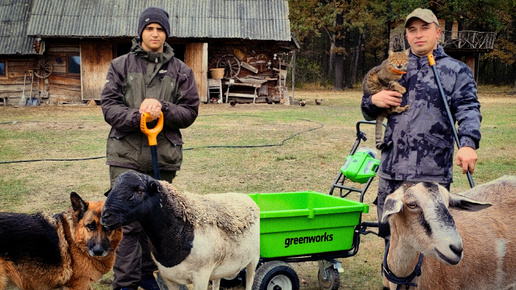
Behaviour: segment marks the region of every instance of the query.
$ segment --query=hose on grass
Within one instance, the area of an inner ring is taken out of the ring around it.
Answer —
[[[244,145],[210,145],[194,147],[183,148],[183,152],[184,151],[199,149],[231,148],[233,149],[252,148],[277,147],[282,146],[288,141],[302,134],[321,129],[325,126],[321,123],[307,119],[301,119],[301,120],[317,124],[318,126],[301,131],[295,133],[278,143],[272,144]],[[0,164],[29,163],[34,162],[68,162],[83,161],[101,159],[106,158],[106,156],[95,156],[97,157],[73,158],[54,158],[32,159],[25,160],[5,161],[0,161]]]

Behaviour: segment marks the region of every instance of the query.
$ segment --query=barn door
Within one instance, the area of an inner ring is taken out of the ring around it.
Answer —
[[[81,86],[82,100],[99,100],[103,88],[110,63],[113,58],[112,51],[112,45],[110,42],[98,40],[83,40],[80,47],[81,63]]]
[[[208,84],[207,78],[208,66],[208,43],[190,43],[186,45],[185,62],[193,71],[197,86],[200,99],[201,102],[207,102],[208,98],[207,94],[208,94],[207,90]]]

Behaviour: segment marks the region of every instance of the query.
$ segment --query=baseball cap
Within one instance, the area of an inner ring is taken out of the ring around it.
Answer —
[[[417,8],[411,13],[407,16],[405,22],[404,26],[407,27],[407,25],[412,18],[418,18],[427,23],[435,23],[439,27],[439,23],[437,18],[433,12],[431,10],[427,9]]]

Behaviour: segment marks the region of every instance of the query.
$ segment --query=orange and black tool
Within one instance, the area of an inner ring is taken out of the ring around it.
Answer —
[[[159,180],[160,176],[158,160],[157,155],[157,135],[162,131],[164,122],[164,117],[162,111],[155,127],[150,129],[147,126],[147,120],[150,116],[150,113],[144,113],[141,115],[140,128],[141,130],[148,138],[149,145],[151,150],[152,160],[153,165],[154,177]]]
[[[432,54],[430,54],[432,53],[428,54],[429,63],[433,70],[436,81],[442,100],[444,104],[450,125],[451,126],[455,142],[456,143],[458,148],[460,148],[460,145],[458,136],[457,131],[455,127],[455,123],[452,116],[447,100],[442,87],[439,75],[437,69],[435,65],[436,63],[434,58]],[[472,189],[475,185],[470,171],[469,168],[467,172],[466,172],[469,184]]]

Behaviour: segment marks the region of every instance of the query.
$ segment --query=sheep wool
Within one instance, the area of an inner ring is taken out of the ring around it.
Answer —
[[[214,225],[231,235],[240,234],[253,225],[255,220],[259,217],[259,207],[254,203],[248,203],[249,198],[246,194],[236,193],[226,193],[223,195],[214,194],[202,195],[194,193],[183,193],[178,190],[168,182],[160,181],[160,183],[165,192],[161,194],[167,199],[163,206],[171,208],[174,213],[180,218],[191,223],[195,226],[204,225]],[[249,204],[243,208],[242,204]]]

